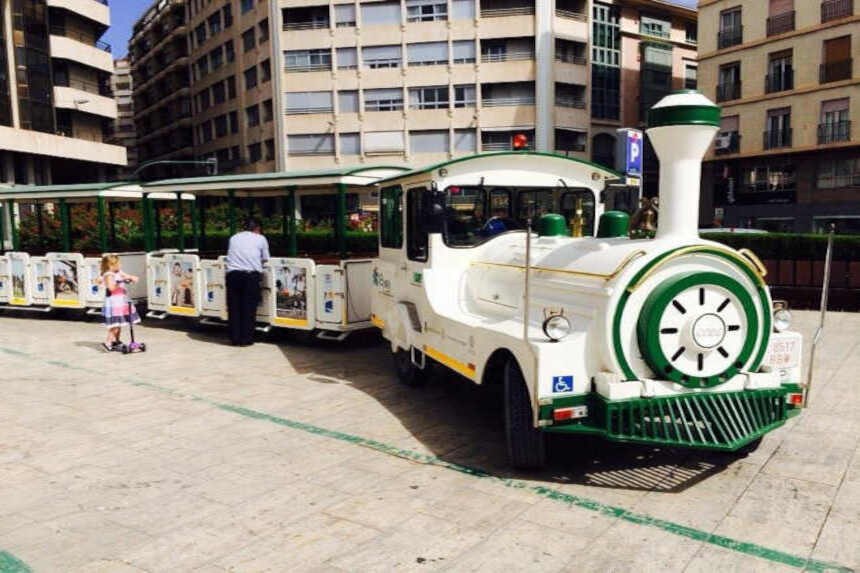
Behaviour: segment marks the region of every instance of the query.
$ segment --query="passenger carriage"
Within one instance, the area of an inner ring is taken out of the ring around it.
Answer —
[[[698,93],[681,93],[665,97],[651,112],[648,134],[661,161],[661,213],[655,239],[629,240],[626,214],[602,210],[614,173],[596,165],[563,157],[520,152],[479,155],[409,172],[380,181],[380,255],[373,272],[372,319],[389,342],[398,375],[408,385],[425,381],[431,362],[440,364],[479,384],[503,384],[509,459],[514,466],[538,467],[544,460],[546,432],[598,435],[616,441],[733,451],[754,448],[764,434],[782,424],[800,402],[800,334],[788,331],[784,312],[775,320],[764,267],[753,253],[700,239],[697,230],[701,160],[719,126],[719,109]]]

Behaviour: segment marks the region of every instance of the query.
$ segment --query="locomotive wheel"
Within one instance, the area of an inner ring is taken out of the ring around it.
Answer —
[[[409,350],[399,348],[393,354],[394,363],[398,378],[403,385],[414,387],[423,386],[428,381],[429,361],[425,364],[425,368],[422,370],[412,363],[411,354]]]
[[[533,426],[533,420],[531,400],[522,372],[515,359],[510,358],[505,365],[504,375],[506,435],[509,462],[514,468],[527,469],[539,468],[545,465],[546,457],[546,436],[539,430]]]

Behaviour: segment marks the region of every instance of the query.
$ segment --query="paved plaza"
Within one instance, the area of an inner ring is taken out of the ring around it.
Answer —
[[[404,388],[394,378],[388,350],[372,332],[340,344],[310,342],[284,332],[271,333],[250,349],[228,347],[224,330],[175,321],[148,323],[137,332],[151,350],[139,355],[102,354],[97,347],[104,334],[98,323],[6,311],[0,323],[0,572],[43,571],[129,572],[204,571],[767,571],[860,569],[860,315],[831,313],[818,359],[810,409],[766,437],[760,449],[747,457],[619,445],[563,435],[552,438],[550,467],[540,473],[518,473],[506,468],[501,395],[440,371],[426,388]],[[818,315],[798,311],[794,321],[810,341]]]

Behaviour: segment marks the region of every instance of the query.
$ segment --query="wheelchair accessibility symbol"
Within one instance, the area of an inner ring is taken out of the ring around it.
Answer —
[[[553,392],[556,393],[569,392],[573,391],[573,375],[567,376],[553,376]]]

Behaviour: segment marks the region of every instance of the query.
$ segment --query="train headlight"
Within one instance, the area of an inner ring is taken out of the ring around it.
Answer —
[[[562,339],[568,335],[572,328],[570,321],[565,317],[561,315],[553,315],[546,319],[543,324],[543,331],[545,334],[551,341],[556,342]]]
[[[786,330],[790,327],[792,318],[790,311],[786,308],[780,308],[775,310],[773,316],[773,324],[774,328],[778,333]]]

